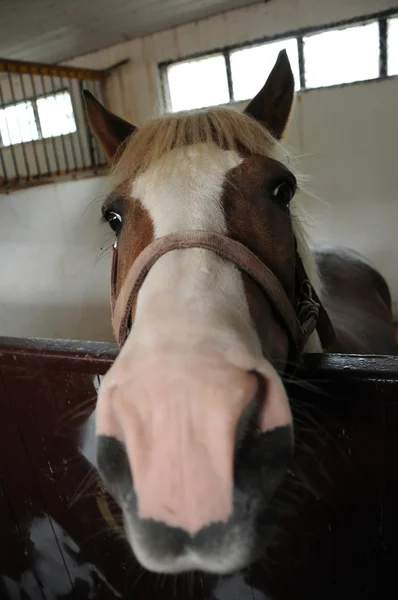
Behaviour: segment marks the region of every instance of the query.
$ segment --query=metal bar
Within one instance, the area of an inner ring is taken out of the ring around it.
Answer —
[[[169,86],[167,71],[167,67],[160,68],[159,66],[160,80],[161,89],[163,104],[163,109],[167,111],[172,108],[171,101]]]
[[[66,148],[64,135],[62,133],[60,136],[56,136],[62,138],[61,139],[61,144],[62,146],[65,163],[66,171],[69,171],[69,163]],[[57,92],[55,87],[54,78],[55,77],[51,76],[50,79],[52,89],[56,103],[58,104],[58,102],[56,94]]]
[[[19,172],[17,167],[17,163],[16,159],[14,146],[11,142],[11,136],[6,116],[5,115],[5,119],[6,127],[7,131],[10,142],[10,146],[9,146],[13,162],[16,178],[19,179]],[[3,108],[4,104],[4,100],[3,96],[2,87],[0,83],[0,103]]]
[[[54,158],[56,166],[56,168],[58,175],[60,172],[60,164],[57,150],[57,146],[55,142],[54,136],[50,136],[50,138],[52,143]],[[41,74],[40,76],[43,90],[43,94],[45,95],[45,82],[44,78]],[[46,143],[46,140],[43,136],[43,142]]]
[[[227,78],[229,95],[229,101],[233,103],[234,99],[233,83],[231,65],[230,58],[230,54],[229,50],[224,52],[224,57],[225,61]]]
[[[6,166],[3,155],[3,149],[4,148],[0,147],[0,164],[3,174],[2,178],[1,176],[0,179],[0,184],[5,185],[7,185],[8,181],[8,176]]]
[[[388,30],[387,19],[379,19],[379,46],[380,50],[379,57],[379,77],[387,77],[387,73],[388,47]]]
[[[75,145],[75,138],[74,140],[75,133],[71,132],[73,133],[68,134],[68,138],[69,140],[72,157],[73,161],[74,169],[75,173],[78,170],[77,157]],[[67,82],[66,85],[66,90],[69,94],[69,95],[71,99],[71,93],[69,87],[69,82]],[[78,130],[78,126],[75,118],[76,127],[76,130]],[[62,79],[60,83],[64,83],[64,79]],[[72,111],[73,109],[73,103],[72,105]],[[74,113],[73,116],[75,119],[74,115]]]
[[[72,105],[74,112],[77,129],[78,144],[82,162],[82,166],[84,166],[85,162],[84,150],[83,145],[82,136],[81,138],[82,129],[80,126],[78,118],[80,116],[80,112],[77,107],[83,108],[83,113],[84,111],[82,96],[80,94],[79,101],[76,97],[75,88],[75,81],[71,81],[70,86],[70,90]]]
[[[30,177],[30,171],[28,163],[26,154],[26,150],[24,142],[22,140],[22,134],[20,126],[19,119],[17,119],[18,127],[21,139],[20,145],[21,145],[25,166],[28,177]],[[11,74],[11,77],[9,72],[8,74],[8,79],[10,87],[11,95],[13,103],[15,106],[17,103],[15,93],[14,85],[12,80],[13,78]]]
[[[51,169],[47,149],[47,145],[46,141],[43,137],[42,134],[40,118],[38,110],[36,101],[38,97],[38,95],[35,81],[35,77],[31,74],[30,74],[32,90],[35,97],[35,101],[33,103],[34,110],[36,118],[37,125],[40,137],[42,144],[45,160],[47,169],[47,173],[49,173]],[[44,85],[44,82],[41,83]],[[43,90],[44,93],[44,87]]]
[[[62,77],[82,79],[102,80],[107,78],[110,73],[108,70],[100,70],[81,68],[62,65],[56,65],[44,63],[37,63],[25,61],[18,61],[0,58],[0,72],[4,71],[7,72],[28,74],[55,77],[57,76]]]
[[[99,163],[99,143],[97,138],[94,134],[92,137],[93,141],[94,159],[94,164],[96,167]],[[95,96],[96,96],[95,82],[90,81],[85,85],[87,85],[87,89]]]
[[[92,82],[91,90],[93,94],[97,100],[104,104],[102,91],[101,86],[100,88],[101,83],[96,81],[97,82]],[[95,161],[96,166],[100,165],[102,160],[102,148],[96,136],[94,136]]]
[[[298,50],[299,69],[300,81],[300,88],[305,90],[306,86],[305,66],[304,51],[304,46],[303,37],[301,36],[297,38]]]
[[[101,98],[105,106],[109,105],[108,104],[108,103],[106,95],[106,86],[105,82],[100,82],[96,85],[100,86]],[[101,150],[103,158],[103,163],[106,165],[110,164],[109,163],[108,158],[101,144]]]
[[[87,116],[85,116],[86,134],[88,143],[90,160],[91,164],[91,168],[95,166],[95,162],[94,141],[93,143],[94,137],[91,131],[88,121]],[[80,80],[79,83],[81,97],[83,97],[83,90],[86,87],[85,80]]]
[[[106,102],[105,101],[104,86],[103,82],[97,81],[92,83],[96,89],[96,96],[105,106]],[[95,138],[96,143],[97,147],[98,165],[107,164],[108,162],[106,155],[102,147],[97,138]]]
[[[96,96],[99,101],[106,107],[107,107],[107,101],[104,88],[103,82],[95,82],[96,92]]]
[[[35,160],[37,172],[37,175],[40,176],[41,174],[40,166],[38,158],[36,142],[38,141],[33,139],[31,143],[32,143],[33,148],[33,152]],[[24,80],[24,75],[23,76],[20,72],[20,78],[22,93],[25,100],[27,96],[26,91]],[[39,126],[39,122],[35,104],[35,102],[32,103],[35,119],[37,129]],[[41,137],[40,132],[41,131],[38,131],[39,135],[39,139]]]

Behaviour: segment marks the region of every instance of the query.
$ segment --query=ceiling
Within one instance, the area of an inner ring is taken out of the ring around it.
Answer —
[[[226,11],[259,2],[259,0],[0,0],[1,20],[0,57],[12,59],[56,63],[122,42]]]

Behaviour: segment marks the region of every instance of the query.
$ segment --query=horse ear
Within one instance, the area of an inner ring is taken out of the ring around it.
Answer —
[[[244,112],[252,117],[265,126],[277,139],[281,139],[285,130],[291,111],[294,95],[294,78],[286,50],[282,50],[279,54],[276,62],[264,86],[246,108]]]
[[[83,94],[89,123],[93,134],[96,136],[103,148],[109,160],[113,158],[119,147],[136,129],[132,124],[118,117],[109,111],[87,90],[83,90]]]

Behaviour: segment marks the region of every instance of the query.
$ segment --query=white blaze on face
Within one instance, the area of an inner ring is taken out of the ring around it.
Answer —
[[[191,249],[170,252],[158,260],[148,275],[138,297],[134,325],[134,333],[130,342],[152,343],[166,335],[168,344],[177,337],[187,342],[188,335],[211,336],[212,331],[216,337],[223,329],[224,342],[237,342],[236,336],[242,337],[241,342],[257,354],[260,350],[259,340],[252,326],[241,274],[233,265],[222,260],[213,253],[202,249]],[[166,176],[158,176],[159,169],[155,165],[137,179],[132,188],[132,196],[140,201],[151,217],[156,238],[172,233],[194,230],[204,230],[227,234],[227,226],[221,201],[223,187],[228,172],[242,163],[242,158],[235,152],[222,150],[213,145],[202,144],[174,150],[163,159],[170,164],[163,165]]]

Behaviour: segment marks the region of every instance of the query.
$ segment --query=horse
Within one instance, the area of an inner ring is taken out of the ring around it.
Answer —
[[[263,87],[242,113],[228,106],[164,115],[138,128],[107,110],[86,90],[84,94],[88,120],[111,165],[112,190],[102,206],[102,217],[114,233],[111,281],[112,326],[121,351],[100,384],[95,416],[97,468],[105,486],[122,510],[127,541],[140,564],[149,571],[167,574],[195,570],[222,575],[234,572],[255,562],[273,540],[276,518],[273,500],[283,481],[294,450],[293,417],[284,378],[293,372],[305,352],[397,354],[389,288],[381,274],[361,255],[345,247],[311,247],[299,198],[300,177],[283,142],[294,100],[294,79],[286,51],[281,52]]]

